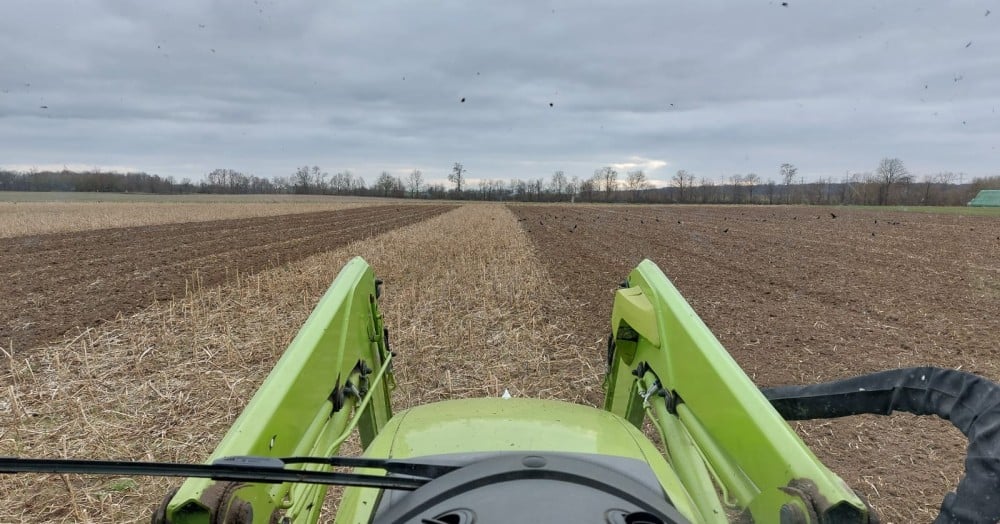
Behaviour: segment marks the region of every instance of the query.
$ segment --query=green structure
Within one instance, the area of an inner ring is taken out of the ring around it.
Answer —
[[[967,206],[978,207],[1000,207],[1000,190],[981,190],[974,199],[969,202]]]
[[[534,521],[534,515],[550,514],[559,494],[535,495],[553,480],[571,500],[603,501],[618,509],[596,511],[596,516],[619,512],[623,524],[626,516],[660,515],[653,522],[725,523],[732,514],[744,521],[837,522],[868,523],[868,508],[842,480],[821,464],[730,356],[653,261],[642,261],[615,296],[604,410],[551,400],[489,398],[452,400],[414,407],[392,416],[388,398],[394,385],[388,341],[377,301],[377,283],[367,262],[356,257],[343,269],[286,352],[207,461],[243,468],[274,464],[277,470],[304,474],[329,472],[341,445],[357,429],[365,458],[379,465],[358,469],[366,482],[345,488],[335,522],[467,522],[424,505],[456,504],[482,517],[499,508],[481,506],[481,501],[500,500],[505,520]],[[187,480],[154,515],[153,522],[178,524],[239,523],[315,523],[319,518],[328,485],[308,483],[247,483],[218,475]],[[433,469],[433,478],[459,479],[460,486],[437,482],[447,493],[413,496],[378,485],[399,478],[393,467],[411,475]],[[641,431],[646,420],[663,436],[666,454],[661,454]],[[501,489],[483,500],[466,500],[464,492],[495,484]],[[579,521],[572,514],[595,509],[577,505],[558,509],[563,521]],[[455,469],[473,476],[464,480],[442,474]],[[649,486],[633,484],[627,473],[647,479]],[[517,480],[531,481],[531,489],[520,489]],[[426,381],[437,371],[428,369]]]
[[[965,475],[942,503],[937,523],[1000,522],[1000,384],[958,370],[924,367],[891,370],[827,383],[757,388],[654,262],[643,260],[615,292],[606,356],[604,409],[552,399],[497,397],[442,400],[393,413],[390,405],[395,357],[379,306],[380,284],[366,261],[355,257],[343,269],[259,389],[204,464],[0,457],[0,473],[83,473],[188,477],[153,513],[152,524],[310,524],[333,518],[337,524],[482,524],[494,522],[577,522],[687,524],[767,523],[812,524],[874,524],[878,517],[853,489],[817,459],[786,420],[805,420],[900,411],[948,419],[969,438]],[[435,387],[441,368],[412,369],[408,389]],[[343,487],[335,516],[322,514],[329,485]],[[365,451],[359,456],[343,456],[339,448],[350,438]],[[468,358],[460,341],[453,341],[456,358]],[[661,449],[647,438],[647,433],[659,434]]]

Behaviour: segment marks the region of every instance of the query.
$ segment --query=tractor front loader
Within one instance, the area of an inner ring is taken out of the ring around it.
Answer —
[[[702,523],[743,522],[824,523],[870,523],[878,520],[866,502],[815,457],[785,420],[903,411],[938,415],[953,421],[970,439],[965,477],[942,504],[938,522],[995,522],[1000,513],[1000,387],[980,377],[956,371],[927,368],[896,370],[825,384],[757,389],[655,264],[644,260],[615,294],[607,353],[606,398],[602,409],[557,401],[522,398],[459,399],[421,405],[393,414],[390,407],[393,354],[378,305],[379,284],[367,263],[358,257],[346,265],[292,343],[205,465],[0,458],[0,472],[87,472],[190,477],[153,512],[154,523],[310,523],[318,521],[329,484],[345,486],[335,518],[338,523],[401,522],[464,524],[500,522]],[[339,456],[339,447],[356,430],[365,451],[361,457]],[[663,441],[660,449],[642,433],[648,421]]]

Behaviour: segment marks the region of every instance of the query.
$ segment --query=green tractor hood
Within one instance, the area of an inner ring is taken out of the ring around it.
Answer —
[[[394,416],[366,450],[366,456],[396,459],[422,458],[445,455],[461,455],[491,452],[519,452],[594,455],[630,458],[647,464],[658,482],[679,512],[692,521],[697,521],[694,506],[679,480],[662,455],[643,434],[625,419],[610,412],[567,402],[521,398],[479,398],[444,401],[415,407],[401,412]],[[354,522],[357,516],[367,516],[378,501],[380,490],[372,488],[351,488],[346,491],[338,513],[337,522]]]

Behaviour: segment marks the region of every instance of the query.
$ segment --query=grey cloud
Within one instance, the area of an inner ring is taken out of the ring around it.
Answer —
[[[215,167],[231,167],[266,175],[288,174],[301,163],[318,164],[330,171],[351,168],[370,178],[383,169],[423,168],[432,178],[462,160],[475,178],[535,178],[559,169],[584,177],[603,164],[628,164],[633,157],[667,164],[654,173],[663,180],[680,167],[713,177],[748,170],[773,177],[780,162],[794,161],[807,176],[841,176],[845,170],[871,170],[882,155],[900,156],[913,171],[958,170],[974,175],[997,173],[1000,93],[1000,17],[984,17],[987,2],[819,2],[685,3],[654,1],[605,2],[349,2],[232,0],[212,2],[103,2],[92,0],[75,3],[18,1],[0,21],[0,164],[11,165],[66,163],[130,165],[167,175],[196,177]]]

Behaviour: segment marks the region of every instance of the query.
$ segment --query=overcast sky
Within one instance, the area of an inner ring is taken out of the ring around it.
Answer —
[[[402,1],[258,0],[186,1],[5,0],[0,15],[0,166],[132,169],[196,180],[214,168],[231,168],[262,176],[289,175],[297,165],[318,165],[330,173],[348,169],[371,182],[383,170],[402,175],[417,167],[432,181],[443,181],[453,162],[463,162],[470,178],[548,178],[555,169],[586,178],[602,165],[644,169],[655,180],[666,181],[678,168],[711,178],[751,172],[776,180],[780,163],[793,162],[807,179],[873,170],[882,156],[900,157],[917,176],[947,170],[966,173],[966,179],[1000,172],[1000,1],[788,1],[583,1]]]

